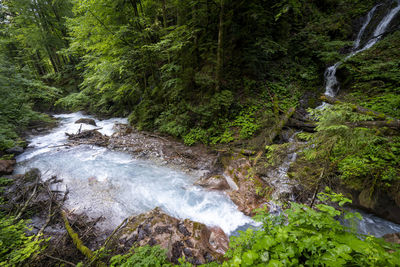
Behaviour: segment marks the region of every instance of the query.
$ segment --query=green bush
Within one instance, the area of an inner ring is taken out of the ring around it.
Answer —
[[[117,266],[126,267],[151,267],[149,266],[159,267],[164,266],[162,267],[172,266],[172,264],[167,261],[166,251],[162,249],[158,246],[147,246],[135,248],[132,252],[125,255],[117,255],[111,258],[110,263],[111,267]]]
[[[0,266],[19,266],[34,255],[40,252],[44,248],[40,246],[43,240],[42,239],[36,240],[35,239],[36,236],[27,236],[26,231],[30,229],[26,226],[27,222],[22,220],[15,222],[15,218],[11,217],[5,216],[0,215]]]
[[[343,226],[336,218],[350,219],[361,216],[357,214],[349,213],[324,204],[318,204],[315,210],[303,204],[291,203],[291,208],[285,211],[279,216],[270,215],[267,211],[260,211],[255,219],[262,223],[262,230],[248,229],[237,237],[233,237],[230,243],[230,248],[226,255],[229,260],[222,266],[400,266],[400,253],[399,246],[390,245],[372,236],[361,236],[356,234],[354,229]],[[351,201],[336,194],[331,195],[323,194],[319,198],[325,200],[329,198],[337,201],[342,205]]]

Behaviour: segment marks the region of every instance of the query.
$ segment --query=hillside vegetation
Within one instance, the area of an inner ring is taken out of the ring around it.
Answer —
[[[324,93],[324,70],[347,56],[368,11],[380,1],[369,0],[143,0],[2,0],[0,6],[0,158],[10,159],[7,149],[26,145],[22,135],[34,125],[53,121],[46,113],[83,111],[100,117],[127,116],[131,125],[137,129],[171,136],[190,146],[202,144],[217,151],[249,151],[258,157],[253,159],[255,172],[259,172],[286,155],[288,138],[283,135],[300,131],[295,138],[304,142],[297,148],[298,158],[290,167],[289,176],[302,184],[306,195],[317,195],[326,185],[355,195],[355,202],[374,211],[379,210],[378,200],[384,195],[393,206],[400,207],[400,125],[395,126],[400,117],[400,16],[396,17],[390,29],[375,46],[343,62],[337,73],[341,86],[337,103],[324,109],[315,109],[321,102],[320,96]],[[340,202],[334,207],[320,203],[314,208],[294,203],[281,216],[273,217],[261,210],[256,217],[262,224],[261,231],[249,230],[232,239],[223,266],[400,266],[399,247],[369,236],[358,235],[355,230],[341,225],[337,219],[341,216],[349,219],[359,215],[347,214],[340,206],[351,201],[328,190],[320,195],[321,202]],[[26,222],[0,210],[0,263],[11,266],[33,263],[46,242],[26,235]],[[96,251],[96,262],[89,260],[85,264],[105,264],[112,266],[170,266],[164,251],[158,247],[133,247],[131,253],[124,255],[108,255],[106,251]],[[384,11],[395,5],[395,1],[383,1]],[[181,259],[183,267],[191,265]],[[11,182],[2,178],[1,185]],[[360,106],[369,112],[360,112]],[[290,122],[292,116],[297,124]]]

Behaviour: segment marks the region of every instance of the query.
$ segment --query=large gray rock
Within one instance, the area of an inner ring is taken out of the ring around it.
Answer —
[[[195,183],[198,185],[211,190],[229,190],[230,188],[229,184],[228,183],[225,178],[221,175],[216,175],[214,176],[208,177],[200,180],[197,182]]]
[[[125,253],[133,246],[158,245],[167,250],[167,257],[172,262],[178,264],[178,259],[184,256],[186,260],[195,265],[199,265],[222,258],[228,247],[228,238],[222,230],[216,227],[210,228],[201,223],[195,222],[188,220],[179,220],[168,215],[158,208],[138,216],[131,217],[123,228],[116,233],[113,239],[111,249],[115,251]]]
[[[74,123],[77,124],[78,124],[82,123],[91,125],[96,126],[97,126],[95,121],[94,119],[86,118],[82,118],[78,120]]]

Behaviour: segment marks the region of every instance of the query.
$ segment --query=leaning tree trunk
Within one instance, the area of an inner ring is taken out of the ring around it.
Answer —
[[[295,112],[295,108],[291,107],[286,113],[281,116],[279,120],[272,129],[268,136],[266,137],[264,142],[264,146],[272,144],[274,139],[279,135],[282,129],[287,123],[294,113]]]
[[[220,6],[219,27],[218,34],[218,39],[217,58],[216,73],[217,86],[216,88],[218,92],[220,89],[221,84],[221,80],[223,64],[223,55],[224,29],[224,21],[225,13],[224,15],[225,7],[225,0],[219,0],[221,1]]]
[[[361,114],[367,115],[375,118],[378,121],[367,121],[352,123],[347,123],[348,126],[359,127],[386,127],[393,128],[397,130],[400,130],[400,120],[397,119],[386,115],[386,114],[374,111],[357,105],[351,104],[353,109],[353,111],[357,112]],[[333,97],[328,97],[330,96],[323,95],[322,97],[321,95],[321,100],[330,104],[338,104],[345,103]]]

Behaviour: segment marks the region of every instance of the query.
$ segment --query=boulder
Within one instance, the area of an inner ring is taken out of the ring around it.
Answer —
[[[267,184],[262,180],[255,173],[249,160],[245,157],[237,156],[238,157],[228,158],[229,157],[223,159],[225,168],[224,175],[231,189],[227,193],[231,199],[238,207],[240,211],[249,216],[255,215],[254,210],[263,206],[267,202],[266,195]]]
[[[124,253],[130,250],[133,245],[138,246],[150,245],[151,246],[158,245],[167,250],[167,257],[172,262],[178,264],[178,259],[185,256],[186,260],[195,265],[203,264],[212,261],[221,259],[228,248],[228,238],[220,228],[209,228],[204,224],[187,220],[181,220],[172,217],[163,212],[158,207],[153,210],[140,215],[129,218],[125,226],[120,229],[115,235],[112,242],[114,249],[120,253]]]
[[[23,153],[24,151],[24,149],[22,147],[16,146],[14,147],[13,147],[9,149],[6,150],[6,153],[10,154],[19,155]]]
[[[96,126],[97,126],[95,121],[94,119],[86,118],[82,118],[78,120],[74,123],[77,124],[78,124],[82,123],[91,125]]]
[[[390,234],[387,234],[383,236],[383,239],[387,242],[398,244],[400,244],[400,233],[394,233]]]
[[[365,208],[373,210],[376,206],[377,204],[377,200],[374,194],[372,197],[369,189],[364,189],[360,194],[358,198],[360,205]]]
[[[14,172],[14,167],[16,162],[15,160],[0,160],[0,175],[3,175],[12,174],[13,170]]]
[[[196,182],[196,184],[202,187],[212,190],[226,190],[230,189],[230,187],[224,176],[220,175],[216,175],[214,176],[208,177],[200,180]]]

